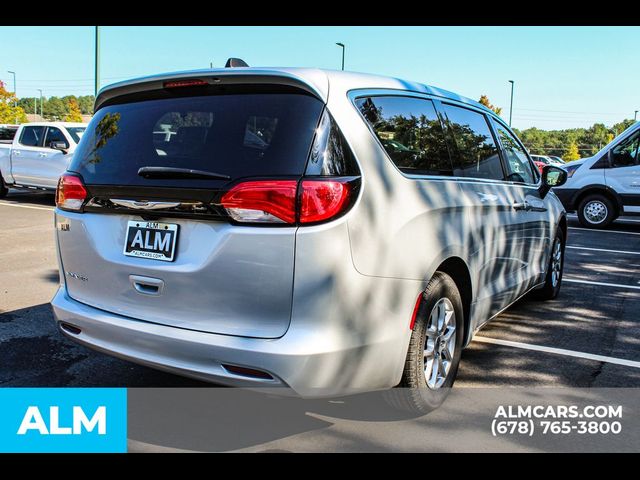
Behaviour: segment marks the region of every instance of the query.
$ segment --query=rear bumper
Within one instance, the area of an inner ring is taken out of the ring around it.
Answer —
[[[83,304],[69,297],[62,285],[52,301],[55,320],[80,328],[77,334],[59,328],[69,338],[94,349],[137,363],[182,375],[229,386],[248,387],[290,387],[294,394],[306,397],[322,397],[388,388],[398,382],[394,375],[374,376],[365,374],[355,366],[364,359],[384,358],[390,350],[396,350],[404,344],[404,335],[386,342],[346,344],[336,340],[335,332],[324,332],[289,329],[286,335],[278,339],[262,339],[205,333],[141,321],[111,313]],[[259,369],[272,375],[273,379],[252,378],[232,373],[224,368],[223,364]],[[326,341],[327,336],[335,340]]]

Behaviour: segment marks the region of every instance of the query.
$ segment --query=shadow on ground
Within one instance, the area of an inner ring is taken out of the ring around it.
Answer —
[[[57,330],[49,303],[0,314],[0,387],[52,387],[75,386],[110,387],[193,387],[210,385],[204,383],[165,373],[111,357],[79,345],[69,340]]]

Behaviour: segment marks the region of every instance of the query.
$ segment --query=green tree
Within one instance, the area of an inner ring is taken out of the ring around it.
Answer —
[[[568,162],[580,159],[580,156],[578,146],[576,142],[572,141],[567,148],[567,149],[563,157],[564,160]]]
[[[66,116],[67,112],[63,101],[59,98],[54,96],[47,99],[45,103],[43,108],[45,117],[50,120],[60,120]]]
[[[27,121],[26,115],[24,109],[18,105],[16,105],[17,99],[13,93],[7,91],[2,81],[0,81],[0,123],[23,123]]]
[[[96,98],[92,95],[87,95],[85,96],[78,96],[78,103],[80,107],[82,114],[89,114],[89,115],[93,114],[93,106]]]
[[[480,103],[493,111],[498,115],[500,115],[502,111],[502,108],[500,107],[495,106],[491,104],[489,98],[485,95],[481,95],[479,102]]]
[[[612,130],[615,136],[619,135],[621,133],[629,127],[635,123],[635,121],[631,119],[626,119],[621,122],[617,123],[613,125]]]
[[[83,122],[82,115],[78,102],[74,97],[69,99],[68,111],[67,115],[64,117],[64,121],[71,122]]]
[[[585,131],[585,133],[581,143],[585,145],[586,149],[582,152],[591,157],[593,155],[603,147],[609,143],[610,129],[601,123],[597,123]]]
[[[29,97],[24,97],[19,99],[18,100],[18,105],[28,114],[32,114],[36,113],[36,107],[37,109],[37,113],[40,113],[40,107],[39,98]]]

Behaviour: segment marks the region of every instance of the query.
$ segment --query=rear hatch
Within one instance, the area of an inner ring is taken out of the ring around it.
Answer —
[[[262,212],[261,201],[280,202],[277,189],[258,199],[256,210],[223,208],[220,203],[234,186],[273,183],[287,186],[287,180],[295,185],[303,175],[324,103],[302,90],[276,85],[230,86],[192,85],[173,82],[171,88],[117,97],[101,107],[96,113],[80,143],[69,168],[87,194],[79,213],[59,211],[57,231],[68,293],[74,299],[97,308],[149,322],[214,333],[267,338],[282,337],[289,325],[292,300],[296,223],[280,220],[277,208],[274,215]]]

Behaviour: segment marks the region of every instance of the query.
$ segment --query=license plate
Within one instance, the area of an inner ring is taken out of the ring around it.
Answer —
[[[127,233],[123,255],[172,262],[174,258],[178,232],[178,225],[157,222],[137,221],[129,221],[127,227]]]

